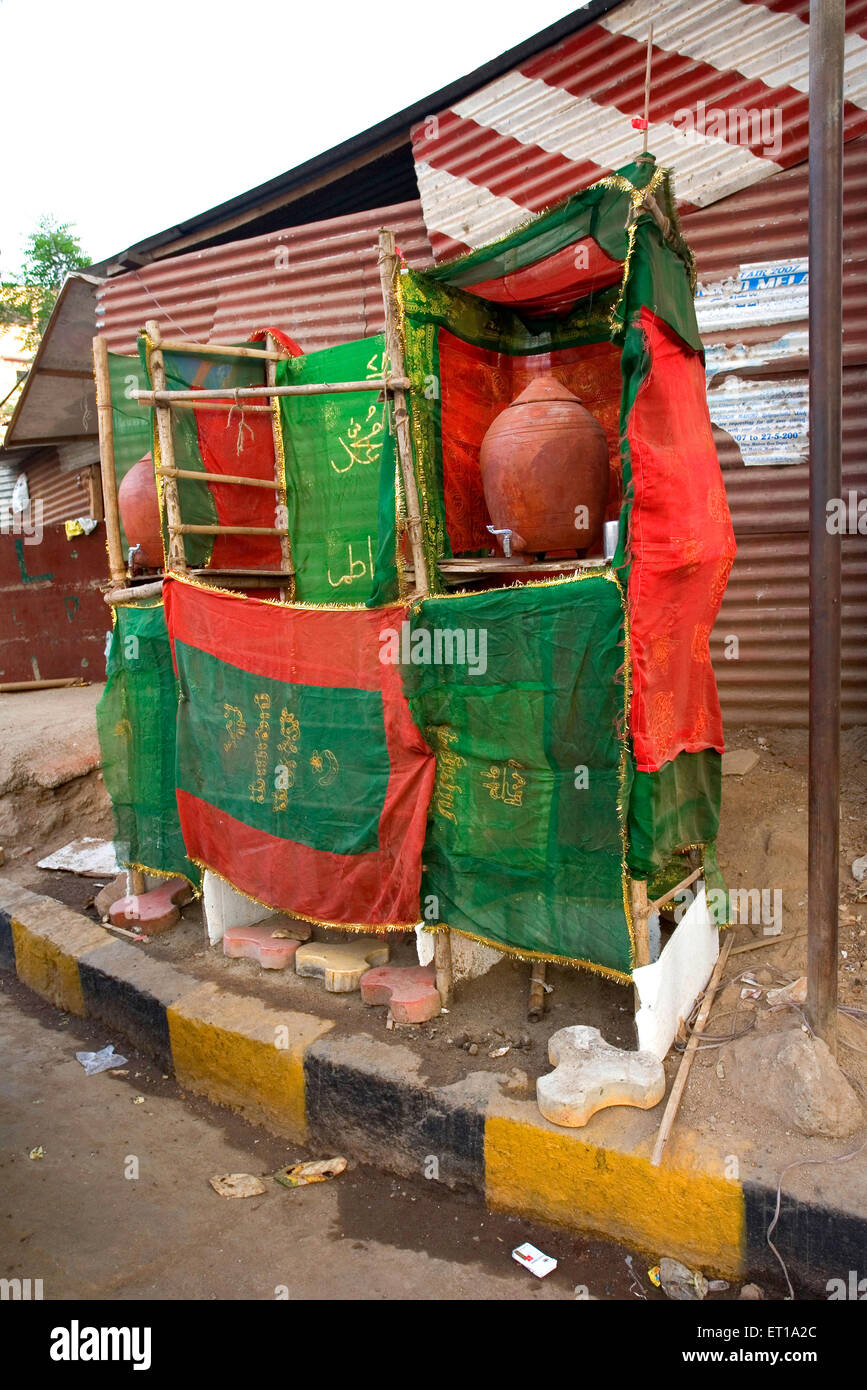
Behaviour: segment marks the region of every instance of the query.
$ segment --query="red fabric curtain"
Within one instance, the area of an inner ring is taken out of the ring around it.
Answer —
[[[632,720],[636,765],[639,771],[655,771],[679,753],[723,748],[722,720],[708,643],[735,554],[734,535],[708,413],[703,360],[645,307],[640,318],[651,363],[629,417],[627,433],[631,455],[634,494],[630,526],[631,569],[628,589],[633,669]]]

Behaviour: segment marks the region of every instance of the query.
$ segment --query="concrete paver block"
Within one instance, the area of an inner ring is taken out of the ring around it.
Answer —
[[[255,960],[265,969],[282,969],[291,963],[304,938],[302,933],[293,937],[274,938],[274,932],[277,928],[272,920],[258,925],[229,927],[223,935],[223,951],[225,955],[234,958],[245,958]]]
[[[363,974],[372,967],[387,964],[389,957],[389,947],[374,938],[362,938],[348,943],[310,942],[300,947],[295,956],[296,973],[302,976],[323,978],[326,992],[351,992],[358,989]]]
[[[556,1070],[537,1079],[537,1102],[542,1115],[553,1123],[566,1127],[583,1127],[596,1111],[610,1106],[629,1105],[648,1110],[660,1102],[665,1092],[665,1076],[662,1062],[650,1052],[628,1052],[612,1046],[603,1039],[599,1030],[589,1026],[572,1026],[558,1030],[549,1040],[548,1050],[549,1060]]]
[[[420,967],[403,967],[381,966],[367,970],[361,981],[361,994],[363,1002],[368,1005],[388,1005],[392,1016],[397,1023],[419,1023],[426,1022],[440,1013],[441,999],[436,987],[436,972],[434,966]]]
[[[754,750],[744,749],[736,749],[722,754],[722,775],[734,775],[743,776],[753,769],[759,761],[759,755]]]
[[[176,924],[180,917],[180,906],[191,901],[194,896],[193,889],[186,879],[178,877],[164,880],[160,886],[141,894],[131,894],[118,899],[109,909],[109,921],[117,927],[131,927],[137,924],[146,935],[154,935],[164,931]]]
[[[94,905],[101,918],[107,917],[111,906],[121,898],[128,895],[129,884],[127,871],[124,870],[98,892],[94,900]]]

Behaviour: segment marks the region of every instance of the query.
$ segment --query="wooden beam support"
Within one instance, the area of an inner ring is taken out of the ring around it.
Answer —
[[[382,228],[379,234],[379,268],[385,315],[385,338],[389,372],[393,374],[393,410],[399,459],[406,503],[407,522],[413,565],[416,595],[428,594],[430,585],[424,548],[419,497],[413,462],[409,416],[404,385],[396,386],[396,380],[411,384],[404,376],[403,346],[397,304],[396,282],[399,271],[399,261],[396,254],[394,233]]]

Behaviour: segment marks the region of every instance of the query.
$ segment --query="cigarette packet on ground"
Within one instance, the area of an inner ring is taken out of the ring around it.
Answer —
[[[542,1278],[557,1268],[557,1260],[543,1253],[530,1243],[526,1242],[512,1251],[513,1258],[537,1277]]]

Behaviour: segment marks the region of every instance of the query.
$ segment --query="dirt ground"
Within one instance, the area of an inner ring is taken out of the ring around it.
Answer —
[[[8,975],[0,978],[0,1045],[5,1061],[0,1081],[3,1130],[0,1145],[0,1277],[43,1279],[45,1300],[273,1300],[282,1286],[289,1300],[573,1300],[577,1297],[666,1300],[647,1278],[648,1260],[611,1244],[545,1228],[520,1218],[487,1212],[479,1196],[453,1193],[434,1183],[391,1176],[353,1162],[337,1180],[288,1191],[270,1177],[289,1163],[317,1157],[181,1090],[173,1079],[128,1046],[121,1047],[128,1063],[118,1071],[87,1077],[74,1052],[104,1046],[103,1026],[58,1013]],[[228,1201],[211,1191],[210,1176],[239,1171],[263,1178],[267,1191],[245,1201]],[[558,1268],[542,1281],[512,1260],[511,1250],[528,1239],[558,1260]],[[736,1297],[737,1285],[710,1298]],[[37,1145],[44,1150],[39,1160],[28,1157]]]
[[[783,940],[768,939],[758,950],[731,956],[707,1028],[708,1042],[696,1059],[678,1120],[714,1141],[727,1140],[752,1163],[781,1163],[843,1151],[839,1142],[787,1133],[767,1117],[746,1115],[726,1075],[726,1040],[748,1028],[767,1034],[798,1022],[790,1011],[771,1012],[765,998],[767,989],[799,978],[806,970],[806,942],[803,936],[807,923],[807,738],[805,730],[728,729],[727,747],[756,750],[759,763],[745,776],[724,776],[718,860],[729,887],[781,889]],[[421,1074],[434,1084],[449,1084],[475,1069],[495,1070],[515,1095],[533,1094],[536,1077],[547,1070],[547,1040],[556,1029],[578,1022],[597,1026],[611,1044],[635,1047],[633,990],[586,972],[549,966],[546,1015],[534,1024],[526,1019],[529,966],[505,958],[483,977],[460,987],[450,1010],[424,1026],[387,1028],[387,1010],[366,1008],[358,995],[326,995],[318,982],[282,972],[263,971],[253,962],[228,959],[207,944],[198,904],[192,904],[176,928],[142,948],[230,991],[253,994],[334,1019],[339,1031],[360,1032],[413,1047],[421,1058]],[[28,759],[39,766],[64,751],[59,732],[70,706],[70,738],[85,744],[98,686],[87,691],[44,692],[55,699],[21,705],[14,710],[19,727],[0,766],[6,777],[0,812],[9,824],[12,804],[19,823],[7,843],[5,875],[38,892],[53,896],[97,918],[90,902],[100,883],[70,874],[38,870],[35,861],[78,835],[110,836],[110,812],[99,772],[89,771],[55,791],[20,780]],[[840,880],[840,1003],[867,1010],[867,883],[858,885],[850,872],[853,859],[867,852],[867,727],[843,733]],[[848,1017],[842,1019],[840,1062],[862,1099],[867,1101],[867,1023]],[[414,937],[390,937],[393,964],[416,964]],[[760,924],[737,928],[736,945],[763,940]],[[669,1082],[680,1063],[675,1050],[665,1062]],[[743,990],[759,989],[761,998],[741,997]]]

